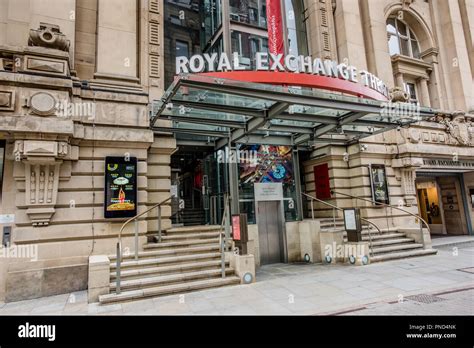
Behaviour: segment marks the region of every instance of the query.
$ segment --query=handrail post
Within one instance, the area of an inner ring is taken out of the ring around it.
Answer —
[[[120,290],[121,283],[121,244],[122,243],[118,242],[116,248],[116,293],[120,295],[121,289]]]
[[[138,260],[138,227],[139,229],[138,219],[134,221],[135,237],[135,260]]]
[[[162,230],[161,213],[161,206],[159,206],[158,209],[158,242],[161,242],[162,236]]]
[[[311,212],[312,220],[314,220],[314,201],[311,197],[310,203],[311,207]]]
[[[333,226],[335,230],[336,228],[336,221],[335,212],[335,208],[332,209],[333,215]]]
[[[221,274],[222,278],[225,278],[225,272],[226,274],[225,267],[225,255],[224,251],[225,243],[223,239],[222,238],[222,230],[220,233],[220,237],[221,255]]]
[[[225,233],[224,244],[226,248],[227,246],[227,239],[230,238],[230,214],[229,203],[229,199],[226,200],[225,213]]]

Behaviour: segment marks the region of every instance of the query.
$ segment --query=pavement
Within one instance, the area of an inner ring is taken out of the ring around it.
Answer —
[[[474,246],[470,243],[462,243],[454,246],[448,245],[440,247],[437,255],[428,256],[370,264],[365,266],[357,266],[341,264],[330,265],[314,264],[279,264],[264,266],[257,271],[257,283],[212,289],[178,295],[174,295],[109,305],[87,304],[87,291],[82,291],[66,294],[11,303],[0,303],[0,315],[382,315],[395,314],[414,315],[461,314],[474,315],[473,301],[474,287]]]

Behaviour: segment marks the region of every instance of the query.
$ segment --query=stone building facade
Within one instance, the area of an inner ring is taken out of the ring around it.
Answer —
[[[0,260],[0,301],[12,301],[62,293],[87,288],[88,256],[114,254],[118,232],[123,221],[112,221],[104,218],[104,156],[134,156],[138,158],[138,213],[169,196],[171,185],[170,157],[177,147],[174,136],[166,133],[154,134],[149,127],[150,104],[162,96],[167,87],[165,67],[170,65],[164,47],[171,47],[174,41],[165,42],[164,28],[164,0],[0,0],[0,143],[2,152],[1,225],[4,240],[15,246],[36,245],[38,250],[33,257],[5,257]],[[341,193],[368,198],[372,197],[368,164],[385,165],[390,203],[403,205],[412,213],[421,214],[419,202],[422,188],[437,188],[437,204],[443,211],[441,226],[433,229],[442,234],[472,233],[474,185],[474,98],[473,94],[474,60],[473,44],[474,4],[473,0],[305,0],[303,15],[306,28],[308,53],[314,57],[337,59],[375,73],[392,88],[399,87],[401,96],[440,110],[438,117],[412,126],[371,137],[350,146],[318,145],[304,163],[304,182],[306,193],[315,194],[314,165],[328,163],[331,187]],[[391,212],[388,219],[386,209],[358,202],[352,197],[337,196],[329,201],[343,207],[364,206],[363,215],[375,219],[384,227],[416,226],[418,222],[409,214]],[[156,213],[150,213],[139,225],[140,244],[157,231]],[[131,226],[125,232],[124,247],[132,247],[134,230]],[[170,226],[171,206],[163,210],[163,228]],[[316,204],[315,209],[319,216],[331,216],[331,210]],[[199,24],[192,20],[189,31],[198,32]],[[388,22],[393,23],[394,33],[388,32]],[[399,25],[406,29],[402,38],[399,34]],[[190,5],[193,1],[174,1]]]

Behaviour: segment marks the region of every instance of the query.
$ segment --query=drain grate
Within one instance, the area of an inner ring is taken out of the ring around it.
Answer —
[[[421,294],[417,295],[407,296],[406,299],[417,302],[428,304],[436,302],[445,301],[446,299],[432,295],[424,294]]]
[[[469,267],[471,268],[466,268],[458,269],[456,270],[463,272],[474,274],[474,267]]]

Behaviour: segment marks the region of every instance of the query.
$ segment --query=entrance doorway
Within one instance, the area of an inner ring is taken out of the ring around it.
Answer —
[[[259,241],[260,261],[261,265],[276,263],[285,262],[286,256],[284,245],[285,243],[283,229],[284,224],[281,203],[280,201],[258,201],[258,208],[257,221],[258,227]]]
[[[177,194],[177,198],[172,206],[172,212],[171,221],[174,226],[212,225],[216,225],[221,223],[223,208],[223,196],[227,189],[227,171],[225,167],[218,163],[216,154],[213,147],[199,146],[179,146],[178,150],[171,157],[171,184],[174,190]]]
[[[457,175],[445,175],[435,176],[433,174],[424,176],[417,174],[416,185],[419,211],[423,219],[428,222],[432,235],[463,235],[468,234],[468,230],[461,187],[461,183]]]

